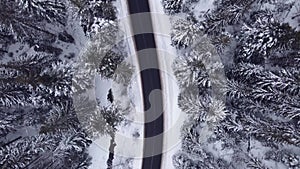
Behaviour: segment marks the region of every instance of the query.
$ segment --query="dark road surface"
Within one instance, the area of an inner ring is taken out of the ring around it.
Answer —
[[[156,89],[161,90],[161,84],[158,59],[154,37],[149,5],[147,0],[127,0],[129,8],[131,23],[132,31],[134,35],[135,46],[137,53],[139,65],[141,72],[141,78],[143,94],[145,124],[144,127],[144,143],[143,158],[142,169],[161,169],[161,163],[163,140],[163,109],[162,96],[160,92],[155,92],[155,97],[150,104],[149,96],[152,91]],[[143,13],[141,17],[136,15]],[[148,32],[146,33],[141,33],[142,32]]]

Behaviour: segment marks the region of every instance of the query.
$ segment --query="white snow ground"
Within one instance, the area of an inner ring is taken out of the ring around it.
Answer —
[[[93,141],[88,150],[89,154],[92,158],[92,163],[90,167],[88,168],[93,169],[106,169],[107,167],[106,162],[108,158],[109,154],[109,150],[110,142],[111,137],[107,135],[103,135],[98,138],[99,139],[93,140]],[[94,84],[95,82],[95,87],[94,91],[89,92],[90,94],[90,99],[93,99],[98,98],[101,102],[102,105],[106,105],[108,104],[107,97],[108,90],[110,89],[112,85],[112,81],[110,80],[101,79],[98,75],[95,78]]]
[[[185,113],[180,110],[178,106],[177,101],[180,89],[177,84],[177,81],[173,73],[172,64],[177,55],[177,52],[175,48],[171,46],[171,39],[170,35],[171,31],[171,27],[170,18],[164,13],[162,5],[160,0],[156,0],[152,1],[149,1],[150,5],[150,9],[152,14],[152,20],[154,29],[155,37],[159,60],[160,68],[161,69],[162,89],[164,100],[164,117],[165,121],[164,125],[164,138],[162,166],[161,168],[165,168],[170,169],[174,168],[172,161],[172,156],[180,149],[181,145],[181,140],[180,136],[181,132],[180,130],[186,117]]]
[[[95,96],[90,96],[90,98],[96,98],[101,101],[101,105],[105,106],[109,105],[107,98],[108,91],[111,87],[114,97],[116,103],[123,109],[127,108],[129,105],[133,108],[125,112],[125,119],[118,128],[115,137],[116,143],[114,160],[113,161],[113,168],[125,168],[131,169],[140,168],[142,160],[141,161],[143,146],[143,115],[141,97],[139,89],[139,84],[137,77],[133,77],[132,81],[128,87],[118,84],[111,80],[101,79],[98,75],[95,78]],[[107,135],[104,135],[99,138],[93,141],[92,145],[89,148],[89,153],[92,157],[92,164],[89,169],[106,169],[107,167],[106,162],[108,158],[109,152],[110,141],[111,137]],[[129,95],[126,94],[126,90],[128,90]]]
[[[88,150],[89,152],[89,154],[92,158],[92,165],[88,168],[93,169],[106,169],[107,167],[106,162],[108,158],[109,154],[109,150],[110,138],[109,136],[103,136],[98,139],[93,141],[93,142],[90,146]]]
[[[117,14],[121,31],[121,33],[125,35],[125,39],[128,45],[127,51],[129,56],[125,61],[135,66],[135,71],[129,86],[123,86],[112,81],[96,78],[96,85],[100,87],[96,89],[96,96],[104,105],[107,104],[107,93],[110,87],[111,88],[116,102],[123,108],[130,106],[133,108],[127,112],[125,121],[118,127],[115,140],[116,140],[115,154],[113,162],[113,168],[120,169],[140,169],[142,164],[143,146],[143,107],[140,77],[139,74],[137,58],[135,52],[130,25],[129,15],[128,13],[126,1],[118,0],[114,4],[117,8],[118,12]],[[109,150],[108,152],[110,137],[108,136],[104,136],[94,141],[89,150],[90,154],[93,158],[90,169],[106,169],[106,162],[108,158]],[[125,93],[127,89],[129,93]]]

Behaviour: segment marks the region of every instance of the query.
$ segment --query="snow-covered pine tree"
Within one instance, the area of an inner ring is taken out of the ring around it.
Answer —
[[[74,102],[74,104],[75,112],[80,123],[80,124],[88,134],[91,138],[96,138],[103,134],[105,134],[104,129],[106,124],[105,120],[101,114],[96,102],[97,101],[91,100],[86,96],[82,96],[80,95],[78,96],[73,98]]]
[[[52,105],[56,105],[59,106],[68,100],[72,92],[72,78],[73,72],[72,68],[71,63],[63,62],[55,62],[57,63],[53,63],[50,67],[44,68],[40,74],[40,77],[38,77],[40,82],[36,89],[36,90],[43,100],[44,99],[48,104]]]
[[[183,153],[179,153],[175,154],[172,158],[173,164],[176,169],[192,168],[196,168],[197,167],[194,163],[188,156],[187,154]]]
[[[205,107],[205,105],[210,101],[205,97],[201,97],[198,95],[196,90],[194,91],[190,89],[186,89],[179,94],[178,99],[178,105],[182,111],[183,111],[193,117],[193,119],[197,119],[200,121],[205,121],[207,113]]]
[[[249,144],[247,149],[240,149],[239,153],[255,152],[259,142],[263,146],[259,148],[265,147],[274,151],[279,148],[285,148],[290,146],[298,148],[300,143],[299,136],[299,129],[298,125],[299,121],[299,97],[297,93],[299,89],[299,84],[294,76],[286,69],[279,69],[269,70],[265,67],[257,65],[241,63],[231,70],[233,72],[226,74],[230,79],[227,94],[227,107],[229,111],[227,116],[220,124],[219,128],[215,132],[218,139],[224,140],[225,143],[228,138],[233,139],[235,144],[231,144],[231,148],[236,149],[240,146]],[[243,157],[248,167],[262,167],[273,168],[263,161],[267,160],[271,160],[263,150],[263,157],[251,156],[247,156]],[[285,162],[277,160],[278,163],[283,163]]]
[[[92,142],[88,137],[86,133],[82,131],[77,131],[72,129],[68,131],[60,134],[61,135],[61,139],[58,145],[54,151],[53,154],[53,160],[50,162],[56,161],[57,165],[61,165],[60,169],[67,168],[80,168],[87,169],[91,163],[91,158],[88,154],[86,149]],[[50,163],[49,167],[50,166],[54,166]]]
[[[205,66],[204,66],[200,56],[196,55],[192,55],[192,56],[187,55],[185,56],[180,56],[175,59],[173,66],[174,73],[176,77],[179,81],[179,86],[183,87],[187,87],[195,85],[195,86],[199,86],[203,84],[203,86],[208,86],[208,75],[205,71]]]
[[[190,46],[199,38],[203,35],[202,28],[200,24],[194,23],[190,20],[179,19],[174,21],[173,20],[172,27],[171,37],[172,45],[174,46],[178,49],[185,48]]]
[[[122,112],[119,110],[118,106],[113,103],[107,106],[99,106],[99,104],[94,101],[89,99],[88,97],[82,97],[84,96],[80,97],[74,98],[75,106],[75,112],[77,116],[79,121],[83,127],[92,138],[96,138],[100,136],[101,135],[113,135],[114,133],[117,129],[117,127],[124,119]]]
[[[204,145],[199,142],[198,138],[201,133],[197,132],[196,127],[200,127],[198,123],[191,127],[193,128],[189,128],[191,133],[186,133],[184,134],[182,144],[181,151],[177,152],[172,158],[173,158],[173,165],[177,168],[175,169],[196,168],[201,168],[207,169],[212,168],[225,169],[230,168],[230,164],[228,162],[221,158],[216,157],[210,152],[209,152],[203,148]]]
[[[14,0],[17,4],[19,6],[23,6],[22,10],[23,10],[25,14],[27,14],[35,16],[38,21],[45,21],[49,23],[56,23],[56,22],[62,25],[66,25],[66,18],[67,20],[66,11],[67,11],[65,6],[64,1],[59,2],[54,0],[38,1],[40,0]]]
[[[229,32],[225,31],[223,32],[222,32],[217,36],[215,36],[215,37],[211,39],[211,42],[215,47],[218,52],[219,53],[223,53],[226,48],[227,47],[232,43],[233,39],[233,37]]]
[[[64,4],[53,0],[42,1],[32,0],[3,0],[0,4],[1,10],[0,25],[0,31],[7,36],[12,36],[15,40],[28,42],[32,45],[38,43],[53,42],[55,39],[55,34],[49,30],[47,30],[45,26],[45,22],[47,22],[55,25],[56,24],[64,25],[66,22],[66,8]],[[11,43],[12,41],[10,40],[5,43]]]
[[[116,105],[112,105],[108,107],[100,107],[100,114],[105,121],[105,125],[102,132],[108,134],[113,134],[117,129],[117,127],[124,119],[122,112],[120,112],[120,111]],[[93,117],[91,120],[93,124],[94,124],[98,123]]]
[[[221,120],[225,118],[226,114],[226,109],[225,105],[222,100],[219,100],[214,97],[210,96],[207,92],[206,94],[202,93],[202,94],[188,88],[181,92],[178,98],[178,104],[182,111],[183,111],[193,118],[191,119],[197,120],[199,123],[202,122],[210,124],[218,123]]]
[[[200,84],[198,85],[199,89],[204,88],[210,88],[212,93],[215,97],[219,97],[218,99],[222,99],[224,98],[220,98],[224,95],[224,89],[226,85],[226,79],[224,70],[224,66],[222,62],[221,58],[217,52],[215,45],[212,42],[209,37],[203,36],[196,41],[188,52],[188,58],[198,58],[198,60],[201,60],[203,67],[205,73],[203,73],[199,74],[200,79],[199,80]]]
[[[6,53],[5,58],[1,57],[0,70],[0,111],[0,136],[1,147],[0,154],[0,168],[26,168],[30,169],[43,168],[56,168],[60,169],[71,168],[87,168],[90,164],[90,158],[86,152],[87,148],[91,142],[82,130],[74,111],[74,106],[72,100],[72,93],[77,92],[71,84],[75,84],[73,77],[75,67],[79,69],[76,64],[67,60],[61,61],[62,54],[69,51],[69,43],[75,44],[76,38],[67,33],[73,28],[69,27],[68,21],[73,18],[68,16],[69,12],[65,5],[68,4],[67,0],[60,1],[54,0],[13,0],[11,1],[5,0],[0,2],[1,11],[0,12],[0,53]],[[77,80],[83,77],[89,71],[83,71],[77,74]],[[80,84],[80,89],[88,87],[88,80],[84,79],[85,85]],[[57,30],[67,30],[61,32]]]
[[[72,78],[72,88],[73,96],[77,96],[84,93],[88,90],[95,86],[94,85],[93,81],[95,77],[96,73],[96,71],[93,66],[93,65],[80,61],[72,64],[74,72]]]
[[[299,168],[300,166],[300,162],[299,155],[296,153],[289,151],[291,150],[286,150],[285,149],[281,150],[269,151],[266,153],[266,159],[269,160],[273,160],[277,162],[282,163],[287,167],[292,168]]]
[[[5,136],[9,133],[16,130],[17,125],[18,126],[16,122],[17,120],[18,115],[17,117],[17,115],[9,114],[5,111],[8,111],[4,109],[5,110],[0,110],[0,118],[1,116],[0,125],[0,137],[4,137]]]
[[[1,148],[0,151],[1,156],[0,157],[0,166],[3,168],[13,169],[24,168],[28,168],[29,164],[40,157],[39,156],[45,152],[49,151],[53,151],[57,145],[57,138],[45,135],[39,135],[39,136],[24,138]]]
[[[61,62],[55,56],[39,53],[35,55],[23,55],[10,62],[0,65],[2,67],[9,70],[10,74],[7,74],[4,70],[4,78],[0,78],[2,91],[0,97],[1,105],[0,107],[4,107],[14,109],[15,106],[23,108],[27,113],[23,114],[24,118],[22,118],[24,122],[23,124],[30,125],[36,125],[46,120],[54,109],[60,113],[62,117],[67,114],[65,108],[72,104],[70,101],[73,91],[72,90],[72,79],[74,72],[71,63]],[[28,120],[24,117],[28,117],[32,120]],[[74,117],[74,114],[70,115]]]
[[[162,4],[166,13],[169,14],[174,15],[172,14],[179,13],[182,7],[182,2],[184,1],[180,0],[162,0]]]
[[[215,103],[224,113],[215,127],[208,130],[207,125],[196,118],[189,118],[182,130],[183,146],[180,152],[174,156],[174,165],[178,168],[276,168],[298,168],[299,152],[299,85],[299,41],[299,32],[291,26],[289,21],[285,18],[293,7],[294,3],[290,1],[256,0],[247,1],[233,0],[220,0],[215,2],[216,8],[207,12],[204,21],[199,21],[204,27],[205,33],[212,39],[213,44],[218,44],[223,35],[230,37],[230,41],[224,45],[224,49],[218,51],[225,65],[224,79],[228,79],[226,88],[226,102],[219,103],[217,98]],[[181,93],[179,100],[179,106],[189,112],[189,107],[197,107],[197,102]],[[206,157],[212,156],[203,161],[201,156],[206,151]],[[242,58],[236,59],[232,62],[228,62],[228,58]],[[195,161],[200,160],[200,165],[195,167]],[[214,160],[226,165],[215,165]],[[184,60],[177,65],[187,65]],[[186,78],[190,74],[187,70],[185,76],[181,76]],[[190,86],[196,85],[198,81],[194,81]],[[248,53],[247,57],[243,57],[242,53]],[[189,48],[181,52],[190,52]],[[203,142],[203,136],[208,139]],[[202,47],[202,44],[194,47]],[[203,62],[206,68],[208,64]],[[184,56],[194,56],[185,54]],[[285,153],[276,153],[281,151]]]
[[[23,106],[29,104],[31,102],[29,98],[31,96],[31,92],[27,91],[30,90],[29,87],[22,85],[12,84],[12,86],[6,85],[9,83],[2,83],[1,85],[0,104],[1,105],[0,107],[10,107],[14,105],[18,105]]]
[[[101,61],[101,62],[99,66],[98,71],[100,73],[101,77],[106,78],[112,78],[114,74],[117,69],[119,64],[124,60],[124,56],[121,55],[111,50],[109,50],[106,54]]]
[[[276,66],[288,69],[293,72],[297,71],[298,70],[294,68],[299,68],[300,62],[300,53],[299,53],[296,51],[285,51],[281,53],[272,53],[268,59],[267,58],[266,63],[269,63],[272,67],[276,67]]]
[[[125,85],[125,86],[129,85],[132,78],[133,72],[134,74],[134,68],[132,64],[131,66],[131,64],[124,61],[118,65],[116,70],[113,75],[113,80],[118,83],[121,84]]]
[[[214,11],[210,12],[205,15],[205,20],[200,23],[204,26],[205,33],[206,33],[210,35],[217,35],[222,32],[224,32],[224,28],[225,28],[230,25],[234,25],[238,23],[243,16],[245,11],[249,10],[249,6],[254,2],[252,1],[243,2],[236,4],[232,3],[231,1],[227,2],[225,0],[225,2],[220,0],[221,4],[218,4],[218,6]],[[218,2],[219,1],[215,2],[218,3]]]
[[[201,37],[189,47],[191,48],[186,54],[175,59],[174,70],[174,74],[178,79],[179,85],[183,88],[178,99],[178,104],[181,109],[188,114],[188,119],[182,129],[182,150],[173,156],[173,164],[178,168],[228,168],[229,164],[227,164],[225,160],[214,156],[211,152],[207,152],[205,149],[208,140],[213,133],[215,128],[226,116],[226,108],[220,95],[222,95],[221,88],[223,88],[222,81],[224,77],[220,78],[219,76],[225,76],[224,72],[222,72],[223,66],[213,46],[208,38]],[[215,90],[214,88],[219,88]]]
[[[113,5],[111,1],[101,0],[88,0],[87,2],[83,3],[78,3],[81,4],[80,9],[81,25],[83,28],[85,33],[88,35],[93,32],[96,31],[104,25],[112,21],[116,20],[116,9]]]
[[[233,82],[236,81],[240,84],[239,89],[235,87],[229,90],[229,96],[235,95],[235,97],[243,98],[253,100],[250,102],[239,105],[242,106],[247,107],[246,105],[253,107],[260,105],[265,108],[260,110],[265,110],[269,109],[274,111],[272,112],[287,119],[298,119],[299,114],[297,110],[299,98],[299,86],[298,77],[291,74],[288,70],[284,69],[273,71],[264,70],[261,66],[250,64],[241,64],[231,73],[230,77],[232,78]],[[245,87],[242,90],[241,86]]]
[[[87,168],[90,164],[90,158],[87,154],[86,149],[90,144],[92,140],[89,140],[84,132],[70,129],[72,130],[68,130],[49,135],[42,134],[35,136],[23,138],[3,147],[1,147],[0,152],[1,156],[0,162],[0,166],[8,169],[27,168],[31,169],[38,168],[53,168],[57,168],[61,169],[68,168],[78,168],[80,165],[83,168]]]
[[[275,20],[271,13],[267,11],[258,11],[250,16],[254,22],[250,22],[252,26],[248,26],[248,24],[244,24],[242,28],[241,36],[239,37],[240,41],[239,42],[241,46],[239,52],[237,56],[238,61],[250,61],[254,63],[259,63],[265,60],[265,58],[269,56],[272,51],[280,49],[284,49],[285,50],[290,49],[299,50],[299,43],[296,39],[299,37],[299,33],[293,29],[286,23],[282,24]]]
[[[40,124],[39,132],[41,134],[48,134],[55,133],[59,131],[66,131],[70,129],[79,129],[80,127],[80,122],[75,111],[74,104],[73,102],[69,100],[64,106],[59,108],[60,109],[55,108],[48,110],[47,114],[47,118],[38,123]]]
[[[224,71],[224,67],[218,54],[210,40],[206,37],[201,37],[193,44],[189,50],[185,52],[184,56],[180,56],[175,59],[173,67],[175,76],[179,79],[179,85],[182,87],[197,86],[200,94],[204,94],[205,90],[209,89],[209,92],[219,99],[223,99],[224,91],[226,84],[226,80]]]
[[[116,22],[110,22],[112,23],[108,23],[96,32],[94,36],[92,37],[90,42],[89,44],[83,53],[80,57],[80,61],[84,64],[88,64],[93,69],[98,69],[103,59],[108,52],[112,50],[114,51],[115,46],[118,45],[120,39],[119,34],[119,30],[118,26]]]

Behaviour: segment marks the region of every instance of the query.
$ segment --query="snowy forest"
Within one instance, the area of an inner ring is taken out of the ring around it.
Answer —
[[[300,0],[158,0],[163,7],[165,14],[170,17],[172,27],[170,38],[177,55],[172,66],[180,88],[178,99],[178,106],[188,117],[181,129],[181,148],[171,157],[175,169],[300,169]],[[128,60],[128,43],[124,41],[124,35],[118,22],[118,11],[115,0],[0,0],[0,160],[0,169],[88,169],[99,156],[88,152],[90,148],[101,135],[109,136],[109,145],[107,159],[102,165],[108,168],[133,168],[133,159],[116,157],[115,151],[118,146],[116,134],[121,127],[131,126],[123,130],[136,138],[143,137],[140,129],[144,126],[135,126],[129,123],[135,104],[131,97],[134,88],[131,83],[134,68]],[[104,82],[111,84],[106,91],[102,91],[101,99],[94,90],[104,90]],[[122,143],[128,147],[134,150],[129,143]]]
[[[117,40],[122,36],[119,31],[116,13],[117,11],[113,0],[9,0],[0,0],[0,122],[0,169],[7,169],[87,169],[91,164],[92,157],[88,154],[88,148],[99,135],[109,135],[112,139],[111,144],[112,152],[115,145],[114,140],[114,133],[117,129],[116,127],[123,119],[123,113],[114,100],[114,93],[109,89],[106,97],[109,104],[102,104],[100,100],[90,95],[95,85],[95,76],[105,79],[111,79],[121,84],[129,83],[127,78],[132,72],[129,65],[123,62],[127,55],[124,49],[124,42]],[[110,155],[107,164],[109,169],[112,165],[113,155]]]
[[[300,2],[296,0],[161,0],[165,13],[170,16],[172,23],[172,29],[171,38],[172,44],[177,50],[178,55],[173,65],[174,72],[181,90],[178,100],[178,106],[189,116],[181,130],[181,136],[182,142],[180,150],[172,157],[174,167],[178,169],[284,169],[296,169],[300,168],[300,36]]]

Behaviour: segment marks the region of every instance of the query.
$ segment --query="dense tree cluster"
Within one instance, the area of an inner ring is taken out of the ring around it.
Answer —
[[[40,168],[61,169],[87,169],[91,163],[91,158],[88,153],[88,148],[94,138],[100,134],[114,135],[118,124],[122,121],[123,117],[121,112],[114,103],[107,107],[101,106],[97,103],[90,102],[89,98],[80,100],[86,97],[86,93],[93,87],[93,78],[97,75],[109,78],[123,75],[114,75],[118,65],[124,60],[125,55],[115,46],[118,30],[116,19],[116,10],[111,1],[54,0],[2,0],[0,4],[0,128],[0,168],[13,169],[27,168],[32,169]],[[84,51],[83,43],[92,44]],[[98,123],[104,125],[99,127]],[[81,122],[86,119],[86,123]],[[74,12],[78,15],[73,16]]]
[[[85,150],[91,142],[85,135],[82,131],[69,130],[69,131],[60,132],[53,135],[41,135],[24,138],[16,141],[0,149],[1,158],[0,163],[1,167],[6,168],[16,168],[14,169],[23,168],[58,168],[62,169],[67,168],[87,168],[90,164],[90,158],[87,154]]]
[[[60,26],[64,26],[67,20],[66,9],[65,5],[60,2],[55,2],[50,0],[46,1],[32,0],[5,0],[0,3],[1,10],[0,15],[0,38],[1,36],[0,43],[2,44],[1,51],[6,51],[5,47],[10,44],[17,41],[27,42],[31,45],[45,43],[54,42],[56,37],[55,33],[52,29],[47,28],[46,23],[52,24],[57,27]]]
[[[13,142],[9,144],[3,143],[1,151],[1,157],[6,158],[1,160],[0,166],[7,168],[36,168],[36,166],[41,166],[59,168],[75,168],[80,165],[87,167],[89,164],[89,158],[85,149],[90,145],[85,142],[79,153],[76,146],[81,146],[80,140],[74,137],[81,133],[83,141],[88,139],[83,131],[79,131],[81,127],[76,116],[76,113],[72,107],[72,71],[72,67],[67,63],[59,60],[57,57],[37,52],[34,56],[22,55],[16,58],[12,61],[1,65],[4,71],[1,80],[1,104],[0,102],[1,115],[1,132],[2,139],[9,134],[13,136],[16,132],[16,137],[20,131],[29,127],[35,128],[37,135],[32,133],[22,136],[21,141]],[[80,161],[70,163],[70,160],[78,160],[76,159],[87,160],[87,164],[80,164]],[[65,149],[66,147],[57,148],[65,141],[71,149]],[[47,142],[53,140],[53,144],[47,145]],[[68,132],[72,132],[74,136],[68,136]],[[73,138],[75,142],[72,143]],[[53,163],[54,161],[58,164]]]
[[[299,116],[300,112],[299,53],[300,41],[299,23],[297,19],[299,12],[298,8],[300,4],[296,1],[253,0],[249,1],[231,0],[214,0],[213,6],[202,15],[192,7],[199,6],[203,1],[184,1],[183,5],[186,19],[174,24],[171,36],[174,46],[179,50],[180,56],[175,59],[174,72],[182,89],[178,99],[179,107],[188,114],[188,119],[182,129],[182,148],[173,157],[173,163],[176,168],[272,168],[299,168],[300,142]],[[188,35],[197,39],[192,41],[183,39]],[[209,118],[210,112],[219,112],[214,114]],[[198,28],[199,32],[192,31]],[[192,25],[197,25],[193,30]]]

